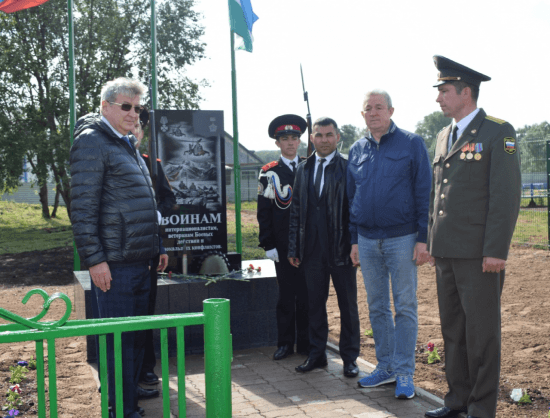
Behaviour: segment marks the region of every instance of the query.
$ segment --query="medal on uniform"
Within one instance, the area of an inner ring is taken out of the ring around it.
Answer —
[[[483,151],[483,148],[482,143],[476,143],[475,145],[475,149],[476,155],[475,153],[474,158],[477,162],[478,161],[482,158],[481,152]]]
[[[476,146],[472,143],[473,144],[467,144],[468,150],[469,151],[466,155],[466,159],[468,160],[472,160],[474,156],[472,152],[473,150],[474,152],[474,146]]]
[[[467,143],[466,145],[461,148],[462,153],[460,155],[460,159],[463,160],[466,158],[466,153],[469,149],[469,147]]]

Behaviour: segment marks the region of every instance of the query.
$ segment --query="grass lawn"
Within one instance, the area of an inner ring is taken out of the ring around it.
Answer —
[[[46,220],[42,217],[41,205],[33,204],[18,203],[0,200],[0,254],[25,252],[29,251],[42,250],[64,247],[72,244],[72,231],[70,222],[65,207],[59,207],[57,211],[57,218]],[[49,211],[53,210],[52,206]]]
[[[529,209],[521,207],[516,226],[512,240],[513,244],[523,244],[532,245],[537,248],[541,248],[548,249],[548,212],[546,207]]]
[[[259,241],[258,242],[259,227],[256,225],[241,224],[242,248],[242,260],[265,259],[265,251],[261,248],[258,247]],[[236,252],[236,227],[235,222],[230,222],[228,225],[228,252]],[[248,201],[246,202],[241,202],[241,213],[246,211],[254,214],[255,217],[257,206],[257,201]],[[227,203],[227,210],[234,212],[235,210],[235,203]]]
[[[58,248],[72,245],[72,231],[65,207],[58,207],[58,218],[46,220],[41,217],[41,206],[7,201],[0,201],[0,254],[13,253]],[[521,208],[512,242],[516,244],[526,244],[548,249],[548,215],[546,207],[531,209]],[[241,224],[243,259],[261,259],[265,257],[265,252],[258,245],[258,225]],[[236,231],[235,222],[229,222],[228,227],[228,251],[232,252],[236,251]],[[241,213],[249,213],[255,215],[257,206],[255,201],[241,202]],[[232,202],[227,204],[228,211],[235,211],[235,206]]]

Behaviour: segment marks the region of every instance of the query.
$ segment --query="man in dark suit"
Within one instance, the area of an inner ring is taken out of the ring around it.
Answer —
[[[317,151],[299,165],[294,185],[293,204],[291,208],[288,257],[293,266],[304,270],[308,291],[310,334],[310,354],[306,361],[295,369],[299,372],[307,372],[327,365],[326,346],[328,335],[328,324],[326,306],[329,292],[330,276],[336,291],[340,310],[341,328],[339,348],[344,365],[344,376],[349,377],[356,377],[358,373],[356,359],[359,355],[360,337],[357,298],[356,270],[351,261],[351,238],[349,228],[349,220],[348,199],[346,191],[346,178],[347,160],[335,149],[340,138],[336,122],[329,118],[320,118],[314,124],[311,139]]]
[[[163,218],[169,216],[171,210],[176,203],[174,194],[162,167],[161,160],[157,158],[157,180],[155,188],[157,207],[158,211]],[[156,365],[156,357],[154,349],[153,329],[145,331],[145,349],[139,382],[148,385],[155,385],[159,383],[159,377],[153,372]],[[156,300],[158,284],[158,271],[163,272],[168,264],[168,256],[162,245],[162,238],[160,241],[161,250],[159,255],[151,260],[150,271],[151,289],[149,297],[149,301],[147,315],[154,315],[155,311]],[[149,113],[145,108],[140,115],[139,123],[136,124],[132,132],[137,140],[136,149],[139,150],[144,134],[144,129],[147,125],[149,120]],[[138,393],[139,397],[145,399],[159,396],[158,390],[148,390],[138,387]],[[145,164],[151,173],[151,162],[147,154],[141,154]]]
[[[428,248],[436,267],[437,285],[442,333],[444,338],[446,375],[449,387],[444,407],[426,413],[427,418],[457,417],[460,412],[467,412],[470,418],[495,418],[499,384],[501,337],[500,297],[503,285],[505,264],[518,214],[521,194],[521,173],[514,128],[507,122],[487,115],[477,104],[480,83],[491,78],[442,56],[434,56],[434,62],[439,71],[437,87],[439,91],[437,99],[445,116],[453,118],[453,123],[438,134],[433,167],[434,171],[430,202],[430,215],[428,229]]]
[[[295,115],[283,115],[274,119],[269,126],[268,131],[269,136],[275,139],[275,143],[281,151],[281,158],[265,165],[260,172],[258,188],[258,202],[257,215],[260,231],[259,235],[260,247],[266,251],[266,256],[275,262],[279,292],[276,310],[278,335],[278,347],[273,356],[273,360],[280,360],[294,353],[294,343],[299,354],[309,355],[308,303],[306,283],[302,269],[297,269],[291,266],[287,258],[290,208],[292,203],[295,172],[300,161],[305,160],[297,155],[301,136],[307,127],[307,123],[302,117]]]

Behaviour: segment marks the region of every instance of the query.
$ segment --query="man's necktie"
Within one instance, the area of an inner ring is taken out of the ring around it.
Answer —
[[[452,136],[452,145],[454,145],[458,138],[457,137],[458,126],[456,124],[453,129]]]
[[[297,162],[293,161],[289,164],[291,164],[293,173],[295,173],[296,169],[296,163]]]
[[[321,158],[319,161],[319,166],[318,166],[314,185],[317,196],[321,196],[321,181],[323,173],[323,165],[326,160],[325,158]]]

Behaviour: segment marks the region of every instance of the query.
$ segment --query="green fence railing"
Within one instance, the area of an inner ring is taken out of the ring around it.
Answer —
[[[229,299],[210,299],[203,301],[203,312],[192,313],[105,319],[78,320],[68,321],[72,308],[72,303],[66,294],[56,293],[49,297],[45,290],[33,289],[27,293],[21,303],[26,304],[32,295],[41,295],[44,300],[43,310],[38,316],[26,319],[0,307],[0,318],[14,323],[0,326],[0,344],[32,341],[36,342],[38,418],[46,418],[46,394],[44,348],[44,340],[47,344],[48,356],[48,394],[50,405],[50,418],[58,417],[57,404],[57,396],[55,340],[62,338],[92,335],[99,335],[100,384],[102,388],[108,388],[107,375],[107,334],[113,334],[114,338],[116,399],[116,415],[123,417],[121,333],[125,332],[160,329],[163,403],[163,418],[170,418],[168,342],[168,328],[176,328],[177,351],[178,411],[180,418],[186,418],[185,378],[185,352],[184,327],[194,325],[204,325],[205,355],[206,417],[232,417],[231,396],[231,369],[232,347],[229,316]],[[38,322],[46,315],[52,301],[60,299],[66,302],[66,312],[60,320],[53,322]],[[108,390],[101,390],[102,418],[108,418]]]

